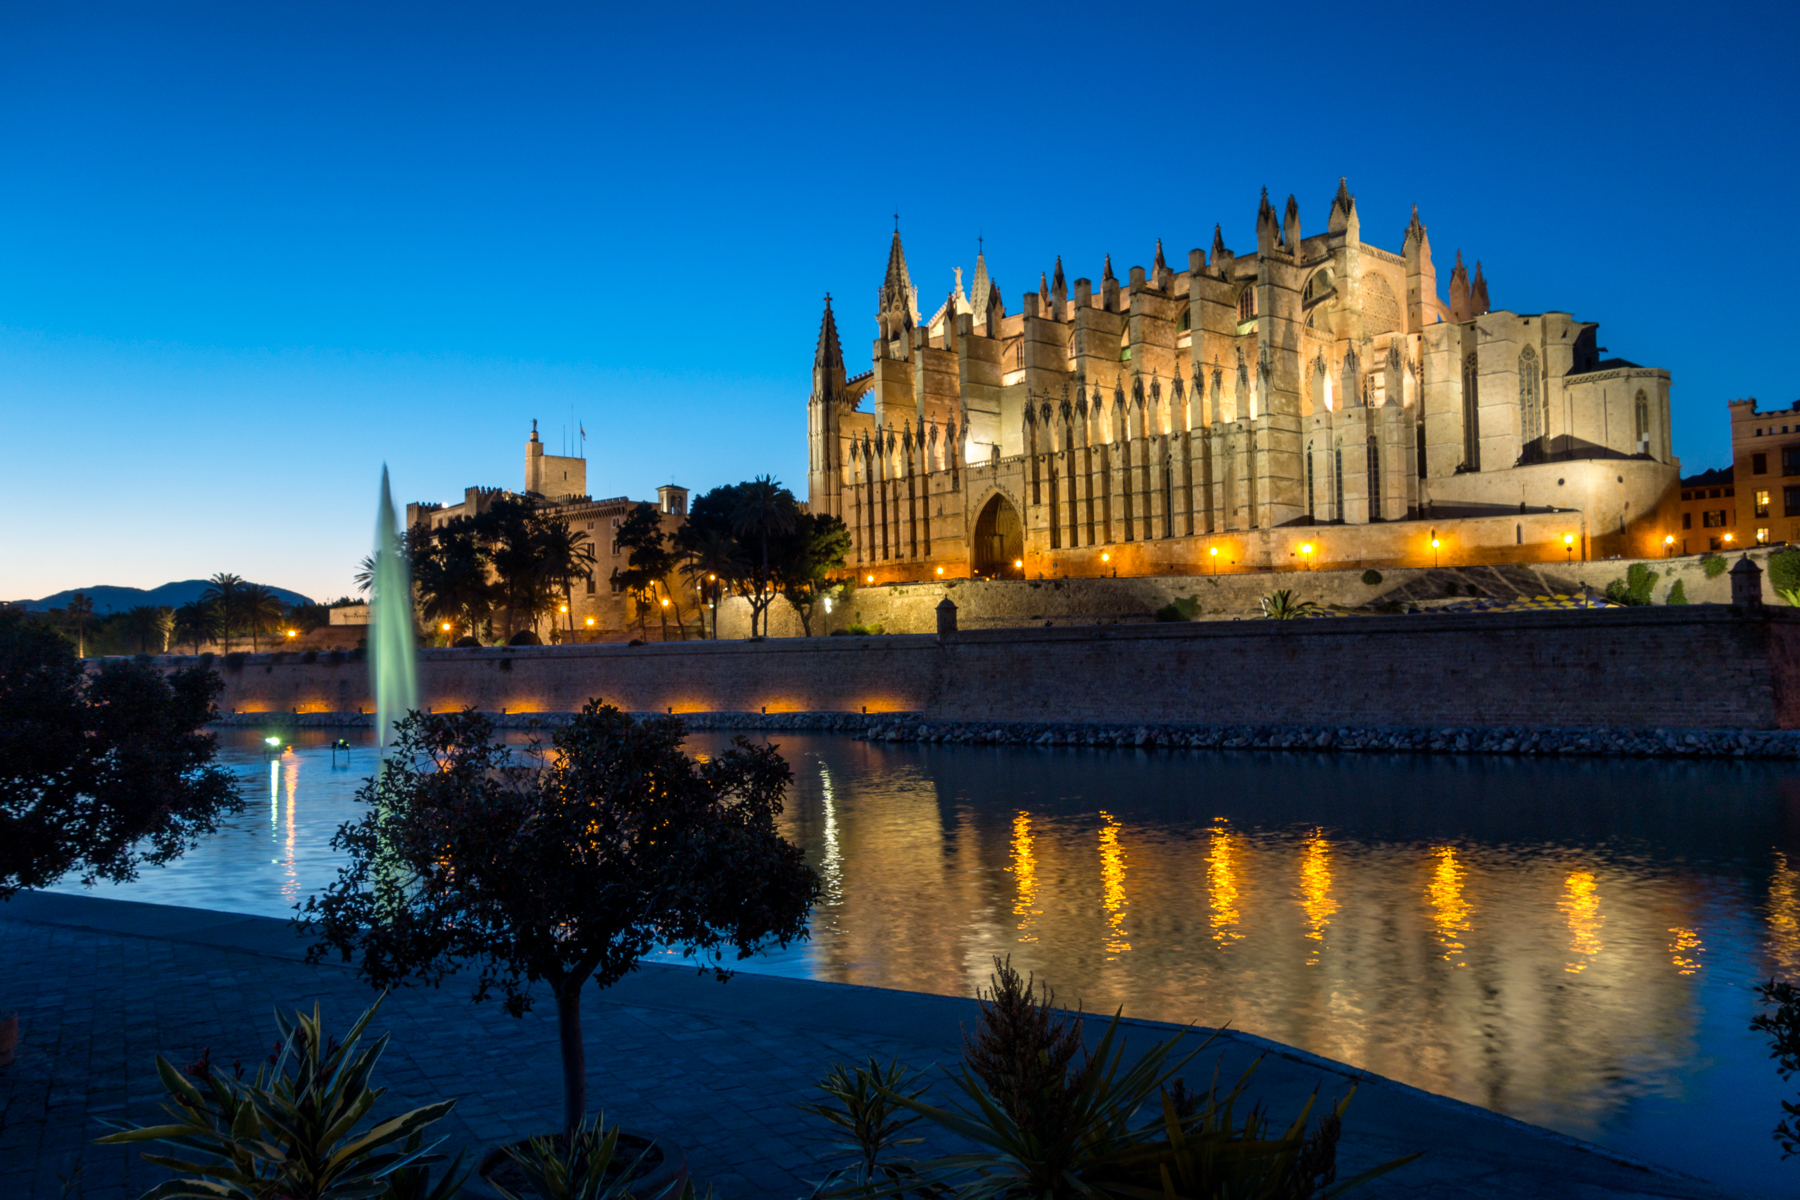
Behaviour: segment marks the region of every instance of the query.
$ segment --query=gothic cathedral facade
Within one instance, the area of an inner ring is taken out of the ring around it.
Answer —
[[[880,289],[871,370],[849,376],[828,296],[815,355],[809,414],[809,508],[839,516],[852,532],[854,568],[876,580],[1169,573],[1317,566],[1428,565],[1656,554],[1677,506],[1679,467],[1671,452],[1668,371],[1601,357],[1595,326],[1559,312],[1524,314],[1490,309],[1480,263],[1471,280],[1458,256],[1442,299],[1426,228],[1414,210],[1397,253],[1363,242],[1355,199],[1341,181],[1323,233],[1304,237],[1293,197],[1280,214],[1262,195],[1254,254],[1234,255],[1216,227],[1211,251],[1191,250],[1183,273],[1168,266],[1159,240],[1151,268],[1132,267],[1122,284],[1107,257],[1098,288],[1086,277],[1066,282],[1061,259],[1010,315],[981,255],[969,291],[957,282],[935,314],[923,318],[897,230]]]

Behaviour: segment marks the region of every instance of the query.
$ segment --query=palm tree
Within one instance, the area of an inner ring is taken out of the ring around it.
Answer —
[[[84,593],[75,592],[64,607],[65,619],[73,623],[76,628],[78,639],[78,657],[85,657],[85,627],[87,620],[93,616],[94,612],[92,601]]]
[[[170,632],[173,625],[173,610],[167,607],[155,606],[137,606],[125,612],[123,622],[124,630],[137,641],[140,653],[151,653],[152,644],[156,647],[155,653],[163,653],[167,651]]]
[[[574,632],[572,589],[574,581],[591,579],[593,575],[592,559],[587,552],[587,532],[572,529],[565,519],[553,518],[543,522],[539,529],[537,540],[545,577],[550,586],[562,590],[569,634]]]
[[[694,584],[706,601],[713,605],[713,639],[717,639],[718,608],[724,589],[743,577],[749,568],[740,544],[735,538],[719,530],[711,529],[706,531],[683,557],[681,571]]]
[[[201,644],[215,637],[219,629],[218,617],[213,606],[204,600],[196,600],[183,605],[176,609],[173,614],[174,636],[177,643],[187,643],[191,645],[194,653],[199,654]]]
[[[1323,611],[1313,602],[1296,600],[1291,590],[1281,589],[1271,592],[1259,601],[1263,619],[1284,620],[1309,618]]]
[[[238,615],[242,592],[245,582],[241,577],[227,573],[218,573],[209,580],[210,585],[202,595],[202,600],[212,606],[218,620],[218,632],[222,635],[224,652],[230,652],[234,621]]]
[[[488,575],[488,556],[472,520],[457,519],[426,538],[416,539],[413,555],[413,580],[424,617],[435,625],[446,620],[463,628],[468,636],[490,610],[494,591]]]
[[[352,578],[359,592],[368,593],[373,585],[379,553],[378,550],[364,557],[358,564],[358,571]],[[409,531],[401,531],[398,537],[398,550],[403,562],[409,561],[408,544]]]
[[[760,544],[760,564],[754,576],[755,591],[751,598],[752,612],[752,636],[756,636],[758,619],[762,617],[773,597],[770,581],[769,536],[791,532],[795,526],[796,508],[794,497],[771,476],[763,475],[742,486],[740,498],[732,517],[733,530],[741,537],[755,537]]]
[[[241,596],[241,610],[253,643],[253,651],[259,649],[259,636],[273,632],[279,626],[283,613],[283,604],[272,588],[262,584],[250,583],[243,586]]]

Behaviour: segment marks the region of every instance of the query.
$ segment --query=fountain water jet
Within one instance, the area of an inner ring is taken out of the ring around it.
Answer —
[[[387,469],[384,463],[377,518],[369,634],[369,650],[377,713],[378,741],[383,758],[394,736],[394,724],[417,707],[416,638],[413,598],[407,563],[402,553]]]

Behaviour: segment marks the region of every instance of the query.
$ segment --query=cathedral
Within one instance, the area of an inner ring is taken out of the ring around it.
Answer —
[[[1356,199],[1341,180],[1322,232],[1305,236],[1294,197],[1280,211],[1262,194],[1253,253],[1233,253],[1216,226],[1210,251],[1191,249],[1184,272],[1170,267],[1158,240],[1150,267],[1132,266],[1121,282],[1108,255],[1098,280],[1066,280],[1061,258],[1010,314],[981,254],[966,292],[961,277],[927,318],[896,229],[879,293],[870,370],[849,374],[829,296],[818,336],[809,406],[809,509],[839,516],[853,533],[852,565],[874,581],[973,576],[1010,578],[1542,560],[1656,555],[1677,515],[1679,467],[1671,452],[1668,371],[1604,356],[1595,325],[1561,312],[1525,314],[1491,308],[1480,262],[1471,278],[1458,253],[1443,297],[1426,227],[1414,209],[1396,252],[1363,241]]]

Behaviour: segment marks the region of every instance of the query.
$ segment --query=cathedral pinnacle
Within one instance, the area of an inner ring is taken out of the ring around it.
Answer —
[[[1116,282],[1116,278],[1113,272],[1110,259],[1110,252],[1105,256],[1103,272],[1103,282],[1110,281]]]
[[[1354,207],[1354,198],[1348,190],[1347,185],[1347,177],[1340,177],[1340,185],[1333,202],[1334,210],[1340,209],[1347,215]]]
[[[1156,241],[1156,247],[1153,265],[1153,269],[1159,273],[1168,270],[1167,264],[1164,255],[1162,239],[1159,237]]]

